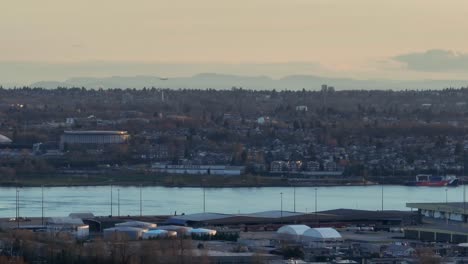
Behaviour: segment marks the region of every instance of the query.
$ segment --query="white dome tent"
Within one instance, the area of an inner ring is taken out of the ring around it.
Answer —
[[[8,144],[12,143],[12,140],[9,138],[1,134],[0,135],[0,144]]]
[[[306,225],[286,225],[284,226],[283,226],[277,230],[277,235],[280,240],[299,241],[300,241],[301,237],[304,233],[305,232],[310,229],[310,227]]]
[[[302,236],[302,241],[304,244],[308,244],[310,245],[314,244],[333,243],[342,241],[342,237],[340,233],[334,229],[326,227],[327,228],[311,228],[304,232]]]

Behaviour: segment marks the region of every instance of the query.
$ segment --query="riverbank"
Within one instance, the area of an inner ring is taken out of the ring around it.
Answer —
[[[301,186],[305,187],[324,186],[356,186],[375,185],[375,183],[363,181],[361,177],[334,179],[329,178],[315,179],[290,179],[279,177],[252,175],[230,176],[206,175],[167,175],[133,172],[119,173],[92,175],[75,175],[53,174],[43,174],[21,175],[14,177],[0,179],[0,186],[5,187],[12,187],[16,186],[29,187],[33,187],[48,186],[52,187],[67,186],[104,186],[108,185],[131,186],[141,186],[184,187],[208,187],[212,188],[235,187],[282,187]]]

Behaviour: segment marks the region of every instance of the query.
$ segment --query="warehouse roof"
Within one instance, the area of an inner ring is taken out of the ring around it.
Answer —
[[[64,134],[71,135],[125,135],[129,133],[126,131],[113,131],[93,130],[79,131],[75,131],[67,130],[69,131],[64,131]]]
[[[277,218],[295,216],[304,215],[304,213],[295,212],[276,210],[272,210],[270,211],[266,211],[248,214],[244,215],[246,216],[255,217],[274,218]]]

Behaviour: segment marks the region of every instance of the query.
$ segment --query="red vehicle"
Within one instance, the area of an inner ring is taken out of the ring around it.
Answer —
[[[412,186],[430,186],[434,187],[453,186],[457,186],[458,184],[458,179],[457,177],[453,175],[441,176],[434,176],[426,174],[421,174],[416,176],[416,181],[407,183],[407,185]]]

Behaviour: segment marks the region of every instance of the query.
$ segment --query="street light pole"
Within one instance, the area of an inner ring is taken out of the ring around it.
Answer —
[[[203,187],[203,211],[205,214],[206,210],[206,191],[204,185]]]
[[[113,214],[113,186],[111,182],[110,189],[110,215],[112,218]]]
[[[44,185],[42,185],[41,188],[41,221],[43,227],[44,225]]]
[[[382,207],[381,211],[383,212],[383,176],[381,176],[382,178],[382,182],[380,184],[382,187],[382,198],[381,199],[382,203]]]
[[[296,188],[294,185],[293,190],[293,195],[294,193],[293,197],[294,207],[294,212],[296,212]]]
[[[17,187],[16,188],[16,219],[15,219],[17,223],[17,227],[19,228],[19,191]]]
[[[118,189],[118,217],[120,217],[120,189]]]
[[[315,213],[317,213],[317,207],[318,209],[317,204],[317,188],[315,188]]]
[[[449,211],[448,209],[445,213],[446,222],[447,226],[449,222]],[[446,200],[446,205],[448,205],[448,189],[446,186],[445,190]]]
[[[464,215],[466,215],[466,186],[464,181],[462,181],[463,187],[463,203]]]
[[[282,219],[283,216],[283,192],[281,192],[280,195],[280,213]]]
[[[140,194],[139,192],[140,196],[140,216],[142,216],[142,186],[140,183]]]
[[[447,205],[448,203],[448,188],[446,187],[445,189],[446,203]]]
[[[318,205],[317,196],[318,198],[317,193],[317,187],[315,187],[315,216],[317,224],[318,224],[318,217],[317,213]]]

